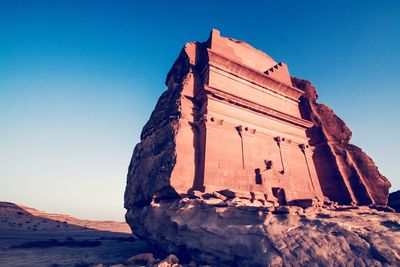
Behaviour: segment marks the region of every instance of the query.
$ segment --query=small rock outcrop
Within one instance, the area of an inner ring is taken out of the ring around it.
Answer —
[[[349,265],[390,265],[399,261],[399,218],[387,204],[390,182],[380,173],[371,158],[357,146],[350,144],[351,132],[344,122],[327,106],[316,102],[317,94],[315,87],[308,81],[290,76],[288,68],[283,62],[276,62],[269,56],[244,42],[220,36],[219,31],[213,30],[209,39],[203,43],[189,43],[185,45],[167,76],[166,83],[168,88],[162,95],[141,134],[141,142],[135,147],[129,167],[125,195],[126,220],[137,235],[145,239],[160,258],[174,253],[182,261],[221,266],[236,266]]]
[[[388,206],[389,206],[394,209],[397,213],[400,213],[400,190],[393,192],[389,194]]]

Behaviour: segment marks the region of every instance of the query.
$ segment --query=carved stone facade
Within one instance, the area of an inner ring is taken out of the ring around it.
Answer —
[[[316,103],[316,92],[309,82],[290,76],[288,68],[283,62],[276,62],[271,57],[243,42],[221,36],[218,30],[212,30],[210,37],[205,43],[187,43],[167,76],[166,82],[168,89],[161,97],[149,121],[143,129],[141,143],[136,147],[129,170],[127,187],[125,195],[125,206],[129,209],[145,206],[155,198],[192,194],[194,191],[211,192],[228,189],[238,194],[252,194],[264,196],[267,201],[288,204],[306,200],[322,200],[326,198],[345,204],[386,204],[390,182],[378,172],[373,162],[361,149],[349,144],[351,133],[345,124],[328,107]]]

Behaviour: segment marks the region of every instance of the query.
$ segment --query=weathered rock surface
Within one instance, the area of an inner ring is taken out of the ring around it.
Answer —
[[[225,206],[218,202],[200,199],[186,199],[171,201],[162,201],[147,207],[136,213],[138,217],[133,223],[137,234],[144,236],[155,251],[167,251],[187,260],[191,258],[200,264],[208,264],[214,266],[349,266],[378,266],[397,265],[400,261],[400,215],[395,213],[382,211],[364,206],[314,207],[304,209],[297,207],[280,207],[275,210],[266,208],[261,205],[249,206],[234,206],[232,200],[227,201]]]
[[[343,121],[326,105],[317,103],[318,94],[315,87],[308,81],[293,77],[292,78],[293,85],[305,91],[305,93],[301,100],[301,108],[304,116],[314,122],[314,126],[309,131],[310,140],[313,145],[324,145],[327,161],[331,160],[336,166],[338,172],[337,176],[332,173],[331,179],[325,179],[320,181],[324,195],[335,201],[342,202],[347,202],[351,199],[354,204],[376,204],[387,205],[389,190],[391,184],[387,178],[381,174],[373,161],[361,148],[349,143],[352,135],[351,131]],[[348,195],[346,190],[339,190],[343,194],[338,196],[338,190],[332,190],[333,187],[347,187],[349,190]],[[317,168],[322,165],[316,164]]]
[[[141,141],[135,148],[129,168],[125,196],[126,220],[137,235],[145,239],[162,258],[173,253],[187,263],[192,259],[201,264],[235,266],[356,265],[395,265],[399,260],[399,216],[386,207],[390,183],[378,170],[371,158],[359,148],[350,144],[351,132],[344,122],[326,105],[318,104],[316,89],[306,80],[290,77],[286,65],[278,63],[266,72],[260,71],[264,64],[276,64],[270,57],[240,41],[222,37],[212,31],[216,41],[213,48],[212,42],[186,44],[167,76],[166,84],[169,88],[163,93],[141,135]],[[274,105],[282,111],[256,104],[259,99],[253,95],[250,102],[246,97],[247,90],[252,90],[249,80],[262,89],[252,93],[264,92]],[[259,119],[264,126],[257,129],[249,127],[235,127],[236,123],[242,124],[247,115]],[[224,88],[215,89],[208,85],[213,78],[206,73],[214,71],[214,87],[224,83]],[[293,138],[272,138],[279,129]],[[236,95],[230,95],[229,88],[239,88]],[[267,128],[278,121],[282,123],[272,129]],[[225,107],[233,112],[222,115]],[[230,150],[231,140],[238,146]],[[257,160],[266,166],[252,165]],[[269,86],[274,88],[270,92],[263,91]],[[289,98],[292,104],[284,104]],[[231,82],[238,77],[243,80]],[[284,159],[288,164],[284,170]],[[286,202],[293,205],[284,206]]]
[[[149,120],[142,130],[141,137],[141,142],[135,147],[128,171],[128,177],[125,195],[125,208],[141,208],[150,204],[153,198],[157,196],[162,196],[179,197],[171,185],[170,177],[176,162],[176,150],[175,137],[179,128],[179,120],[182,116],[181,110],[182,90],[184,79],[189,71],[189,64],[185,46],[175,66],[175,70],[174,82],[169,85],[169,89],[162,94]]]

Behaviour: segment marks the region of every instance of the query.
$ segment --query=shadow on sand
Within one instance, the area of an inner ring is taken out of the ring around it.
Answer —
[[[113,231],[113,222],[98,222],[101,229],[109,228],[109,230],[101,230],[95,229],[97,222],[89,221],[83,221],[72,218],[78,223],[74,224],[62,219],[71,218],[69,216],[44,214],[41,216],[34,215],[25,209],[15,204],[7,202],[0,202],[0,266],[88,266],[100,263],[107,265],[118,263],[123,263],[131,256],[141,253],[150,252],[144,241],[133,238],[131,234]],[[88,225],[78,225],[86,223]]]

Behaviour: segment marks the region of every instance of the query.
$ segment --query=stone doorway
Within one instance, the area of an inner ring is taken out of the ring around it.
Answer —
[[[286,205],[287,203],[284,189],[279,187],[273,187],[272,190],[273,195],[278,199],[278,203],[281,205]]]

